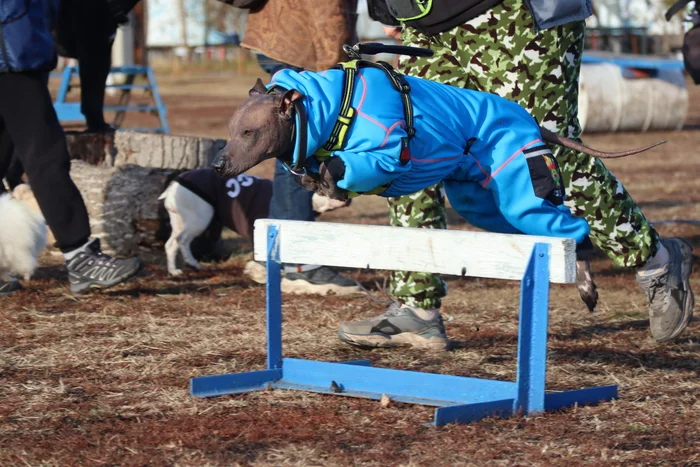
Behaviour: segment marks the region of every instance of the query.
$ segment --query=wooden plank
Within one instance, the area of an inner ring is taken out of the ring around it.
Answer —
[[[450,230],[439,230],[336,223],[290,221],[259,219],[255,222],[254,243],[256,260],[262,261],[266,259],[266,231],[269,224],[277,224],[280,228],[280,260],[284,263],[308,264],[390,270],[402,270],[479,277],[518,280],[522,278],[535,242],[542,242],[550,245],[550,281],[554,283],[573,283],[575,279],[575,241],[571,239]]]

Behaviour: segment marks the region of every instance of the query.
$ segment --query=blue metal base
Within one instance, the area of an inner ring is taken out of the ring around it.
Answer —
[[[397,402],[413,403],[437,407],[433,424],[438,426],[450,423],[466,423],[493,416],[508,417],[518,413],[530,414],[577,405],[587,405],[617,398],[617,386],[608,386],[553,393],[545,393],[549,282],[549,244],[536,243],[521,284],[521,295],[517,373],[516,382],[492,380],[370,367],[370,361],[356,361],[341,363],[331,363],[282,357],[282,315],[280,281],[279,229],[275,224],[268,227],[267,263],[267,370],[193,378],[191,382],[191,394],[199,398],[271,389],[292,389],[380,400],[384,395]]]
[[[242,373],[200,377],[191,379],[191,395],[198,397],[210,397],[273,389],[290,389],[379,400],[385,395],[395,402],[412,403],[437,407],[433,425],[439,426],[451,423],[466,423],[493,416],[508,417],[517,412],[517,383],[511,382],[370,367],[370,361],[332,363],[288,358],[284,358],[281,369],[265,370]],[[576,405],[588,405],[617,398],[617,386],[605,386],[593,388],[545,394],[544,410],[555,410]]]

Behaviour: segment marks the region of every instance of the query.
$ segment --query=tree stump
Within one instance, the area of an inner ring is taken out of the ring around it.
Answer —
[[[115,139],[116,154],[113,165],[135,164],[145,167],[152,167],[187,170],[206,167],[210,166],[217,154],[227,143],[223,140],[217,140],[209,138],[138,133],[132,132],[117,132]]]
[[[114,134],[110,133],[96,133],[66,132],[66,140],[71,159],[83,161],[93,165],[113,165],[113,161],[116,154],[114,143]]]
[[[78,133],[72,132],[66,134],[69,151],[73,160],[81,160],[93,165],[119,166],[129,164],[134,164],[144,167],[150,167],[181,170],[189,170],[206,167],[211,164],[218,153],[227,143],[223,140],[186,136],[167,135],[121,131],[114,133]]]

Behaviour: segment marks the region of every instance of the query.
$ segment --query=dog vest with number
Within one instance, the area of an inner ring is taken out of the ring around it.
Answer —
[[[177,177],[176,181],[213,206],[215,211],[215,216],[222,225],[245,237],[252,238],[254,220],[268,217],[270,200],[272,196],[272,182],[266,179],[262,179],[244,174],[232,177],[220,177],[210,168],[187,171]]]

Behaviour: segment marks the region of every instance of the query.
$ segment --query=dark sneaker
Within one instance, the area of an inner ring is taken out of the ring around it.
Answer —
[[[69,274],[70,289],[72,293],[80,293],[92,288],[99,289],[109,288],[123,282],[137,273],[142,268],[142,262],[139,258],[123,259],[113,258],[101,252],[99,239],[93,239],[79,252],[72,258],[65,263]]]
[[[415,312],[419,309],[393,302],[386,312],[374,318],[356,322],[343,323],[338,330],[339,339],[349,344],[364,347],[393,347],[408,346],[436,350],[446,350],[449,342],[446,336],[442,317],[437,310],[433,310],[434,318],[427,320],[423,319]]]
[[[692,247],[688,241],[681,239],[673,238],[660,240],[668,251],[670,258],[668,264],[657,274],[645,276],[637,275],[637,280],[640,286],[646,291],[649,305],[650,329],[652,335],[657,342],[664,342],[675,338],[688,326],[693,314],[694,296],[690,286],[690,278],[692,267]]]
[[[9,296],[23,289],[18,281],[14,280],[0,280],[0,297]]]
[[[340,274],[326,266],[322,266],[310,270],[292,271],[287,270],[282,281],[281,286],[282,292],[297,294],[317,294],[324,295],[328,294],[343,295],[347,295],[362,292],[356,281]]]

